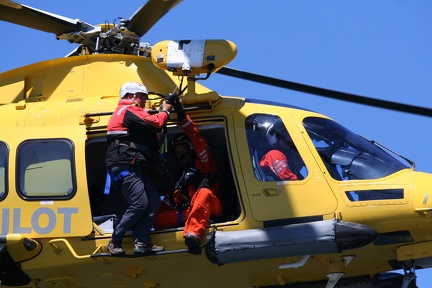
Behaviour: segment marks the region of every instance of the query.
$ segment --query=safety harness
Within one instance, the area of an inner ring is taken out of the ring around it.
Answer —
[[[113,182],[116,185],[114,191],[116,191],[120,185],[123,179],[135,170],[134,165],[133,167],[134,161],[133,159],[132,165],[122,164],[118,166],[122,167],[126,166],[125,170],[116,166],[111,167],[113,168],[107,168],[107,172],[105,185],[104,192],[105,195],[109,195],[112,191],[111,186]],[[142,151],[148,155],[155,154],[152,150],[146,146],[131,141],[120,139],[114,139],[111,143],[111,145],[116,146],[125,146],[133,148]],[[157,157],[164,158],[164,155],[167,151],[167,147],[166,126],[164,126],[159,145],[160,147],[160,153]],[[125,134],[123,133],[110,133],[113,134]]]
[[[115,166],[107,168],[107,172],[105,185],[104,192],[105,195],[109,195],[112,191],[116,191],[120,185],[123,179],[135,170],[134,165],[120,164],[119,166]],[[115,139],[115,140],[111,142],[111,145],[116,146],[126,146],[131,147],[136,149],[140,149],[145,146],[142,146],[130,141],[122,140]],[[113,190],[111,188],[112,183],[116,185]]]
[[[107,168],[107,173],[105,185],[104,192],[105,195],[109,195],[111,191],[111,184],[114,183],[115,185],[114,191],[116,191],[124,178],[130,174],[134,171],[133,165],[129,165],[129,167],[123,170],[119,169],[113,169]]]

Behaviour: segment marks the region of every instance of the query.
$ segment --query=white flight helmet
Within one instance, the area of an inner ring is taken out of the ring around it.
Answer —
[[[284,145],[291,146],[292,146],[292,141],[283,123],[280,119],[276,119],[275,122],[268,127],[266,132],[265,135],[267,142],[271,147],[275,145],[278,145],[279,141],[280,140],[286,144]]]
[[[121,87],[120,92],[120,98],[123,98],[126,94],[131,93],[129,94],[142,93],[148,94],[148,90],[147,89],[143,84],[136,82],[127,82]]]

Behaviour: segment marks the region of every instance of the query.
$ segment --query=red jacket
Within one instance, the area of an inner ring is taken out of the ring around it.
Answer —
[[[265,169],[269,169],[281,180],[298,180],[298,177],[292,172],[288,166],[288,161],[285,155],[281,151],[277,150],[271,150],[265,154],[262,158],[260,162],[260,166]]]
[[[146,110],[134,105],[132,100],[127,99],[121,99],[116,109],[112,115],[108,124],[107,131],[107,136],[108,144],[106,162],[107,166],[120,163],[125,164],[147,165],[158,152],[159,134],[169,118],[168,113],[149,114]]]

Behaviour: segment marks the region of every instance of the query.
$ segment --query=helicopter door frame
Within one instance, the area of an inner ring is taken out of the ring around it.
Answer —
[[[0,201],[2,217],[0,230],[2,234],[20,234],[27,237],[37,238],[87,236],[93,229],[93,225],[86,182],[85,156],[84,150],[86,135],[85,127],[55,126],[57,127],[4,127],[0,128],[1,141],[7,145],[8,161],[5,165],[7,170],[6,193]]]
[[[278,220],[289,222],[291,218],[303,218],[307,221],[323,220],[323,215],[329,215],[333,214],[337,206],[337,200],[330,186],[323,177],[316,177],[316,175],[321,175],[321,171],[303,138],[296,124],[296,120],[288,113],[285,107],[252,104],[242,107],[234,116],[234,126],[243,128],[241,129],[234,129],[236,134],[235,138],[237,142],[237,155],[242,171],[245,190],[248,199],[250,212],[255,220],[265,222]],[[283,122],[291,136],[307,168],[308,174],[304,179],[296,181],[279,181],[275,180],[265,181],[260,181],[255,174],[245,127],[246,119],[250,116],[256,114],[266,114],[279,117]]]

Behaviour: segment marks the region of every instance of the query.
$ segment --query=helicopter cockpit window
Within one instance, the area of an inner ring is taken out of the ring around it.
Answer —
[[[28,199],[34,198],[37,199],[67,199],[73,196],[76,191],[76,184],[74,171],[73,146],[69,140],[63,139],[45,139],[43,140],[31,140],[21,143],[18,148],[17,172],[18,182],[18,191],[21,197]]]
[[[401,162],[390,155],[380,148],[363,138],[353,133],[339,124],[329,119],[312,117],[304,118],[303,124],[308,134],[326,167],[331,176],[337,180],[351,180],[374,179],[385,177],[408,167]]]
[[[278,181],[301,180],[307,176],[307,169],[297,149],[280,117],[274,115],[260,114],[255,114],[248,117],[245,123],[249,149],[251,156],[255,177],[260,181]]]
[[[7,168],[8,160],[8,148],[5,143],[0,143],[0,200],[4,199],[7,193],[8,186],[7,185],[7,172],[8,166]]]

